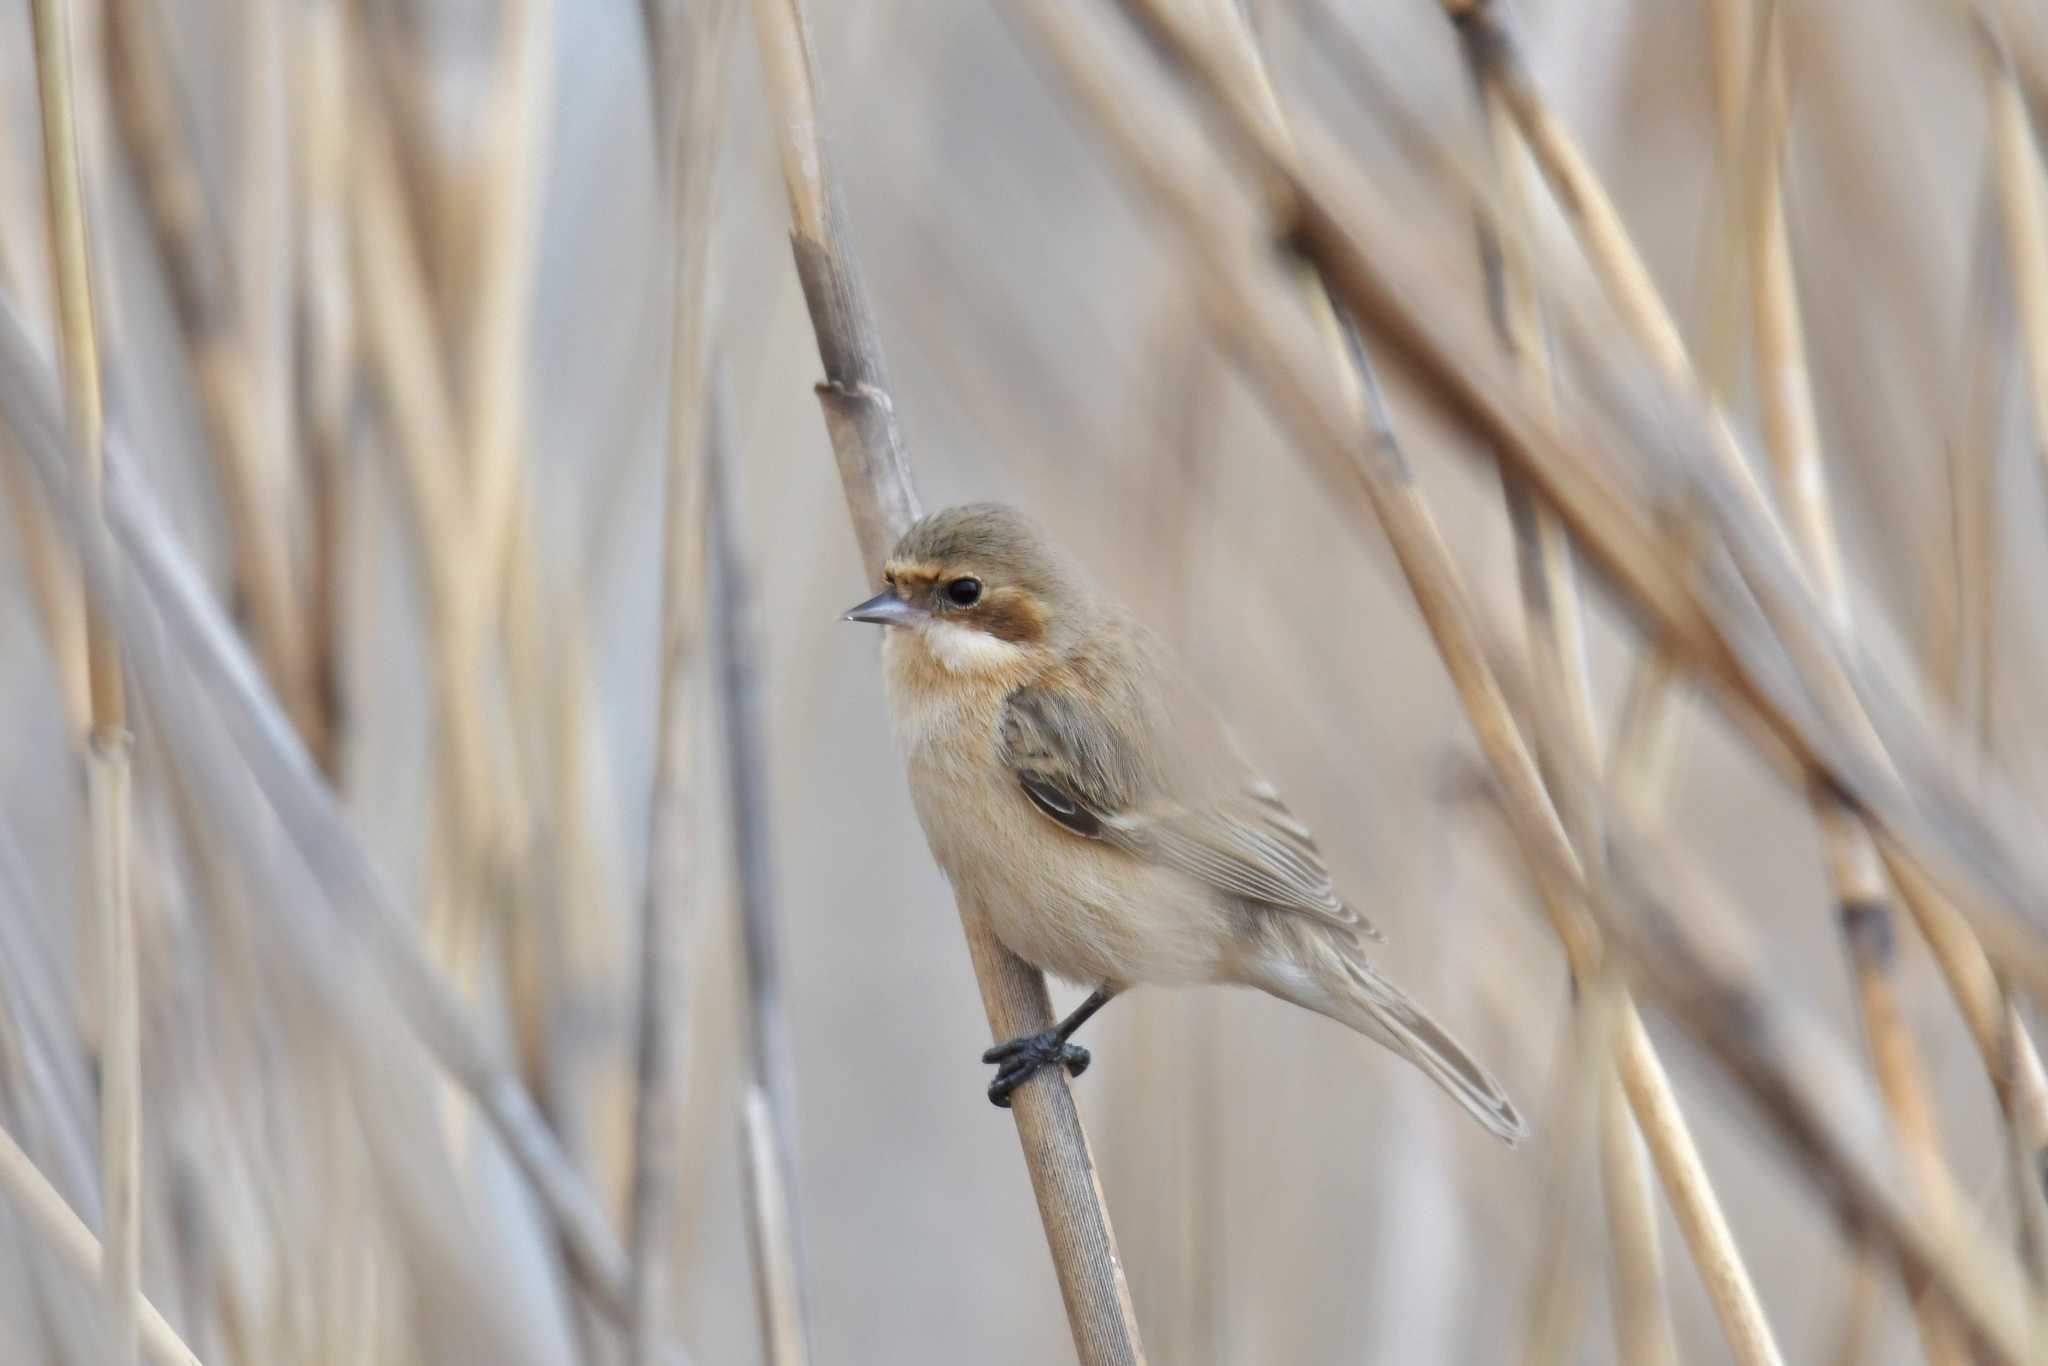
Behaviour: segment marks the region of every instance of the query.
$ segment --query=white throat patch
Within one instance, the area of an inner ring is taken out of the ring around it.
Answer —
[[[976,675],[1000,672],[1014,667],[1024,659],[1025,652],[1022,648],[985,632],[947,622],[940,621],[927,624],[921,630],[923,641],[934,660],[948,672],[960,675]]]

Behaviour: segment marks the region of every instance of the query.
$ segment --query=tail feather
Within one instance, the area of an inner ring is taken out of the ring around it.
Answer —
[[[1336,1018],[1392,1047],[1414,1064],[1463,1106],[1484,1127],[1512,1147],[1528,1133],[1521,1115],[1492,1076],[1453,1037],[1396,988],[1364,964],[1347,964],[1349,978],[1358,989],[1358,1016],[1340,1014]]]
[[[1285,963],[1265,963],[1252,982],[1271,993],[1342,1023],[1406,1058],[1445,1091],[1489,1131],[1512,1147],[1528,1133],[1523,1119],[1494,1078],[1448,1032],[1361,957],[1317,935],[1304,945],[1299,938]]]

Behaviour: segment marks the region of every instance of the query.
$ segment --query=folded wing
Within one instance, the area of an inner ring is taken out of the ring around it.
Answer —
[[[1191,763],[1182,755],[1140,753],[1132,732],[1156,747],[1182,741],[1188,725],[1115,725],[1077,689],[1033,686],[1010,696],[1002,723],[1003,754],[1025,794],[1042,814],[1077,836],[1101,841],[1152,863],[1174,869],[1245,903],[1299,914],[1352,934],[1377,939],[1379,934],[1341,901],[1311,833],[1290,813],[1275,791],[1247,768],[1213,721],[1192,741],[1214,751]]]

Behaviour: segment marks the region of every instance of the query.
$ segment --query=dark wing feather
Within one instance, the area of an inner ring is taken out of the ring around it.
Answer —
[[[1233,759],[1222,775],[1209,775],[1203,765],[1183,765],[1181,782],[1170,781],[1075,690],[1027,686],[1009,697],[1002,723],[1004,755],[1029,800],[1043,814],[1074,834],[1108,843],[1155,864],[1170,867],[1245,902],[1306,915],[1375,940],[1379,935],[1340,899],[1312,836],[1291,814],[1271,788]],[[1213,743],[1227,746],[1219,728]]]

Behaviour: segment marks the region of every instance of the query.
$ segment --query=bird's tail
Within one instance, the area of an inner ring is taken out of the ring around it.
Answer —
[[[1511,1146],[1527,1135],[1524,1121],[1495,1079],[1441,1026],[1354,951],[1328,942],[1322,934],[1294,935],[1296,951],[1281,971],[1259,973],[1255,984],[1274,994],[1346,1025],[1407,1058],[1460,1103],[1485,1128]]]

